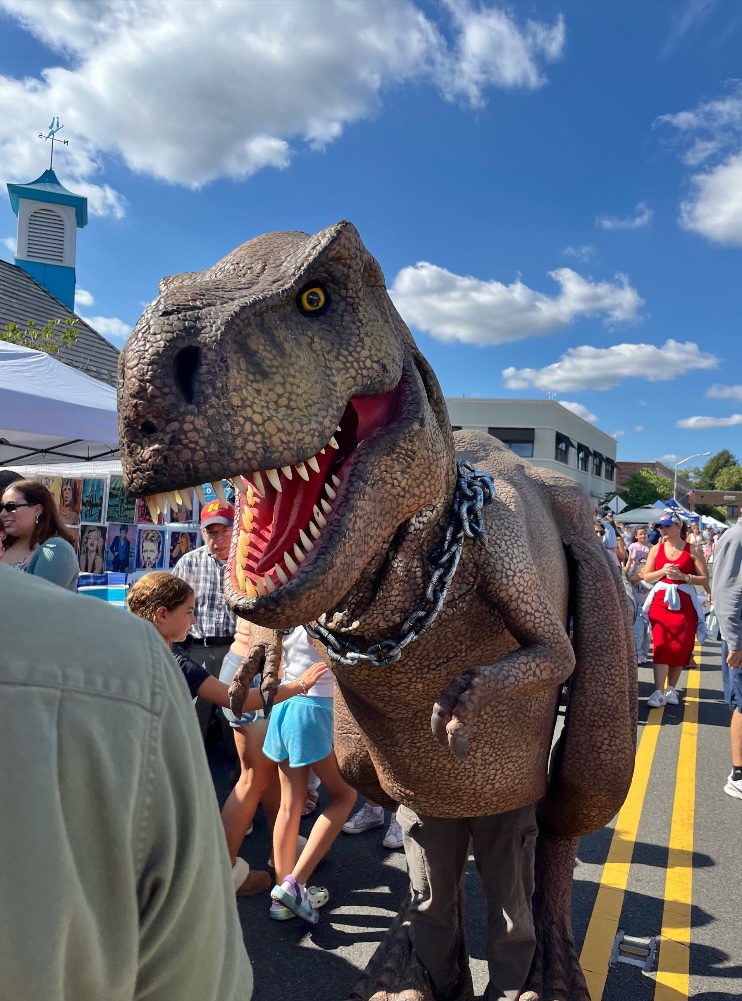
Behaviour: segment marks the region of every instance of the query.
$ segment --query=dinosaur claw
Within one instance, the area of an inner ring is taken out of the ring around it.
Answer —
[[[460,760],[466,760],[468,753],[468,733],[457,731],[448,734],[448,744],[452,753]]]
[[[439,743],[444,747],[449,747],[448,734],[446,728],[451,719],[451,713],[439,703],[435,703],[431,719],[431,728],[434,736]]]

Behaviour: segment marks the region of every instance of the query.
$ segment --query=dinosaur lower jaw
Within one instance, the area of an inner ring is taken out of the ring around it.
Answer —
[[[338,519],[337,507],[343,503],[344,492],[351,481],[355,462],[361,452],[371,447],[373,440],[399,421],[404,408],[404,379],[391,391],[382,395],[354,397],[350,400],[333,437],[316,455],[304,461],[274,469],[254,471],[233,479],[237,489],[235,523],[229,567],[229,577],[237,598],[259,599],[285,586],[302,573],[302,563],[322,548]]]

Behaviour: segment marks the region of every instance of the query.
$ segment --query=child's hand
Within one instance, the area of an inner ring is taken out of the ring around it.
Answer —
[[[311,689],[326,672],[328,669],[324,663],[318,663],[313,665],[304,672],[299,679],[303,682],[307,689]]]

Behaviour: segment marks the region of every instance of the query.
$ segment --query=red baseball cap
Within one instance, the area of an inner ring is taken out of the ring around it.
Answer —
[[[202,528],[211,524],[215,524],[232,525],[234,521],[234,508],[231,504],[223,505],[220,500],[215,500],[208,503],[202,508],[200,522]]]

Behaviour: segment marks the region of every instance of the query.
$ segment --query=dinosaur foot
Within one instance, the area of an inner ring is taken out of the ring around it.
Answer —
[[[590,1001],[590,994],[575,951],[571,922],[571,891],[578,840],[553,838],[541,833],[538,838],[536,856],[536,890],[533,900],[533,910],[537,944],[529,975],[518,1001]]]
[[[362,977],[348,997],[346,1001],[436,1001],[426,972],[413,950],[410,939],[408,910],[410,901],[408,897],[371,959]],[[474,995],[465,941],[462,935],[459,953],[459,967],[462,972],[457,986],[445,1001],[473,1001]],[[463,906],[460,902],[461,916],[463,922]]]

